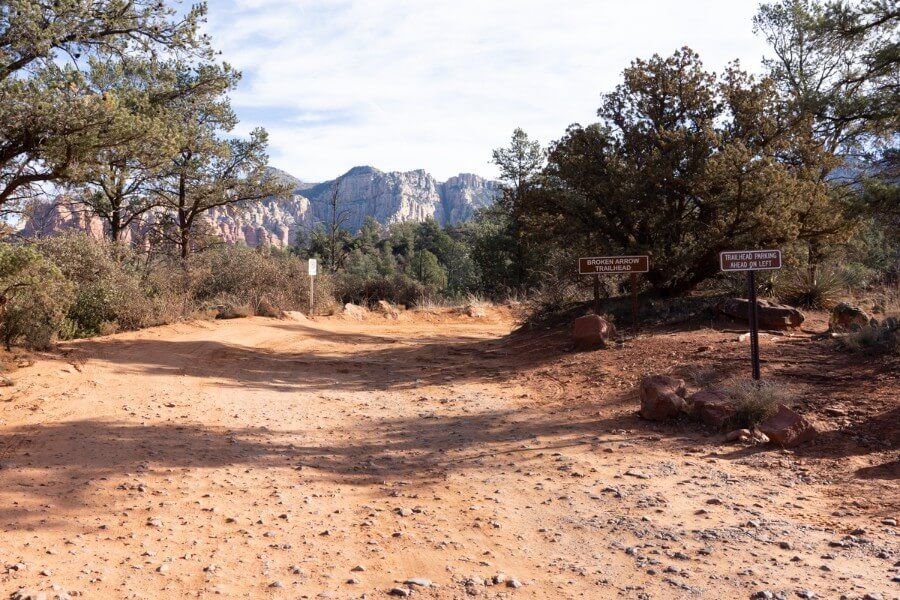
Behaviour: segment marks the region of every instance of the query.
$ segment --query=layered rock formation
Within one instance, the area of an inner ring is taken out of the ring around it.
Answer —
[[[306,183],[280,170],[271,169],[271,175],[291,184],[295,189],[290,198],[265,200],[257,203],[216,209],[208,213],[208,222],[216,233],[229,243],[245,243],[250,246],[269,244],[283,247],[295,242],[299,232],[332,220],[333,198],[337,193],[337,213],[344,228],[355,232],[370,215],[383,225],[407,221],[422,221],[433,217],[440,225],[456,224],[470,219],[476,210],[491,205],[499,195],[498,183],[470,174],[461,174],[441,183],[423,170],[386,173],[372,167],[355,167],[337,179],[317,184]],[[34,236],[48,235],[64,229],[76,229],[102,236],[103,226],[98,219],[77,211],[66,203],[36,207],[26,223],[23,235]]]

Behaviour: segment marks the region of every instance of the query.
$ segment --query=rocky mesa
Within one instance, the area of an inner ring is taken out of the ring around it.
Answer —
[[[352,231],[358,230],[368,216],[385,225],[406,221],[422,221],[433,217],[441,226],[468,221],[478,209],[491,205],[500,193],[499,183],[471,174],[461,174],[441,183],[424,170],[405,172],[384,172],[369,166],[353,168],[336,179],[316,184],[304,182],[283,171],[271,169],[272,175],[290,183],[295,189],[289,198],[271,198],[256,203],[217,209],[208,213],[209,223],[217,234],[230,243],[244,243],[250,246],[269,244],[284,247],[294,242],[299,232],[331,219],[333,195],[337,193],[338,211],[344,218],[344,227]],[[83,212],[70,202],[55,202],[33,207],[21,233],[29,237],[47,236],[65,229],[76,229],[102,236],[103,226],[99,219]],[[142,237],[143,225],[136,225],[131,234],[132,238]]]

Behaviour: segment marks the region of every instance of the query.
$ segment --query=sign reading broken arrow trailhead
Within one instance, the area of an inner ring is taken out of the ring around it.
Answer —
[[[579,258],[579,274],[584,275],[608,275],[638,273],[645,273],[649,271],[649,256],[643,255],[630,256],[592,257]]]
[[[595,314],[599,315],[601,311],[599,276],[604,275],[631,275],[632,300],[632,330],[637,331],[637,314],[638,310],[637,293],[638,284],[637,279],[637,274],[649,272],[650,259],[648,255],[634,255],[630,256],[586,257],[579,258],[579,275],[594,275],[594,308]]]

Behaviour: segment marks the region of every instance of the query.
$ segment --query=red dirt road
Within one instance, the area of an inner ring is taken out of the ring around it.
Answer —
[[[683,373],[706,365],[738,372],[746,363],[734,333],[657,331],[607,351],[572,355],[558,332],[507,337],[513,325],[509,318],[404,317],[399,320],[261,319],[177,325],[64,345],[63,354],[37,356],[33,365],[17,370],[0,397],[0,597],[26,589],[91,598],[383,598],[395,587],[420,598],[749,598],[758,591],[825,598],[898,597],[898,532],[898,415],[900,387],[895,363],[846,359],[806,336],[763,339],[766,373],[799,389],[802,409],[823,429],[819,442],[796,451],[725,445],[688,423],[657,426],[638,420],[635,384],[645,371]]]

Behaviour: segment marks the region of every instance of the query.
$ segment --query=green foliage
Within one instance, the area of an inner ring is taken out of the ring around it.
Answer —
[[[848,351],[876,355],[891,354],[900,355],[900,318],[895,316],[887,318],[880,322],[874,322],[856,329],[838,338],[839,345]]]
[[[513,131],[509,147],[493,150],[493,163],[501,170],[502,194],[498,204],[493,215],[485,214],[487,218],[495,217],[492,224],[495,228],[501,226],[504,231],[497,231],[492,241],[495,249],[510,255],[503,258],[508,271],[504,273],[502,283],[496,282],[508,289],[523,292],[538,285],[534,273],[541,263],[541,253],[536,250],[541,244],[540,223],[534,220],[528,211],[529,201],[536,197],[535,191],[543,178],[542,169],[546,160],[546,154],[538,141],[532,140],[520,127]]]
[[[900,129],[900,97],[897,79],[897,66],[900,61],[897,33],[900,17],[894,2],[868,0],[852,3],[839,0],[779,0],[762,5],[754,20],[754,29],[763,36],[773,49],[775,56],[767,61],[770,72],[797,115],[812,118],[816,136],[824,141],[830,151],[852,148],[859,149],[874,138],[891,137]]]
[[[193,60],[209,59],[212,55],[207,38],[199,32],[199,26],[205,17],[206,4],[198,4],[181,14],[165,2],[146,0],[123,2],[119,0],[63,0],[52,2],[41,0],[9,0],[0,11],[0,127],[3,132],[0,150],[0,207],[16,202],[36,192],[40,183],[63,181],[77,174],[82,162],[102,149],[114,147],[129,139],[133,132],[127,108],[88,85],[82,68],[86,64],[127,59],[134,62],[151,61],[160,55],[189,57]]]
[[[52,343],[60,328],[73,299],[73,289],[61,272],[36,250],[30,247],[0,243],[0,336],[7,347],[21,339],[32,348],[45,349]]]
[[[204,223],[203,215],[216,208],[239,210],[243,204],[290,193],[290,185],[266,175],[268,134],[261,128],[255,128],[247,139],[225,137],[237,125],[237,119],[225,94],[235,86],[241,76],[228,65],[208,65],[178,70],[184,87],[203,91],[175,100],[172,109],[179,117],[179,149],[153,189],[161,207],[166,210],[165,225],[162,229],[164,239],[176,246],[182,259],[186,259],[193,251],[204,248],[197,233]],[[207,88],[205,81],[213,82]]]
[[[788,276],[785,282],[780,284],[776,292],[780,300],[789,305],[803,308],[824,310],[829,309],[840,301],[841,295],[845,288],[845,281],[836,272],[813,272],[805,271]]]
[[[193,257],[187,262],[164,256],[157,260],[83,234],[71,234],[42,240],[28,246],[0,244],[0,335],[7,344],[23,341],[34,347],[47,347],[55,337],[70,339],[150,326],[208,314],[214,309],[234,317],[250,314],[277,316],[286,310],[308,311],[309,305],[309,281],[305,261],[287,252],[269,248],[251,249],[244,246],[220,246]],[[335,291],[331,277],[321,274],[316,279],[316,311],[321,314],[332,311]]]
[[[479,210],[471,221],[462,226],[462,233],[467,244],[471,248],[470,255],[480,279],[480,290],[486,295],[496,298],[501,297],[513,290],[520,288],[522,269],[517,261],[520,253],[516,245],[516,240],[509,215],[500,205]]]
[[[495,264],[488,248],[475,245],[483,216],[477,216],[473,222],[442,229],[432,218],[422,222],[403,222],[391,225],[387,230],[369,217],[355,236],[343,229],[339,234],[340,254],[345,255],[337,269],[339,296],[343,301],[369,303],[399,297],[403,298],[402,304],[412,305],[425,296],[439,295],[461,297],[471,293],[481,294],[488,286],[501,292],[509,289],[502,284],[493,284],[491,270]],[[329,256],[332,237],[325,226],[318,226],[309,231],[303,232],[298,236],[298,246],[290,251],[302,257],[323,259]],[[396,293],[387,291],[385,287],[393,282],[400,286]]]
[[[391,275],[364,279],[345,274],[339,274],[336,280],[336,286],[335,295],[344,303],[348,302],[364,306],[374,306],[380,300],[384,300],[392,304],[409,307],[417,306],[427,298],[429,291],[419,282],[401,273],[395,273]]]
[[[195,302],[202,307],[226,306],[233,308],[245,306],[254,314],[271,315],[275,309],[308,311],[310,282],[306,262],[289,253],[264,247],[253,249],[243,246],[222,245],[192,258],[189,265]],[[333,291],[331,277],[321,273],[316,279],[315,310],[319,313],[330,311],[333,301]]]
[[[441,265],[436,256],[428,250],[421,250],[415,252],[410,259],[406,269],[406,274],[422,284],[428,289],[435,292],[440,291],[445,289],[447,285],[447,272]]]
[[[74,299],[66,314],[67,322],[62,338],[87,337],[101,334],[111,326],[128,330],[157,324],[166,321],[170,310],[168,289],[154,285],[153,278],[137,253],[121,246],[104,243],[86,235],[73,233],[37,241],[36,247],[65,277],[73,285]],[[161,277],[162,273],[156,273],[154,277]]]
[[[807,142],[802,123],[785,129],[773,82],[756,79],[733,67],[719,77],[704,70],[698,56],[686,47],[670,57],[634,61],[624,74],[624,82],[607,96],[599,112],[602,122],[585,127],[575,125],[551,148],[545,182],[528,199],[525,211],[555,242],[587,252],[610,254],[650,253],[652,258],[647,280],[657,292],[673,296],[690,290],[717,272],[717,253],[730,248],[779,245],[828,227],[840,212],[833,207],[826,187],[806,177],[806,172],[781,159],[784,153]]]

